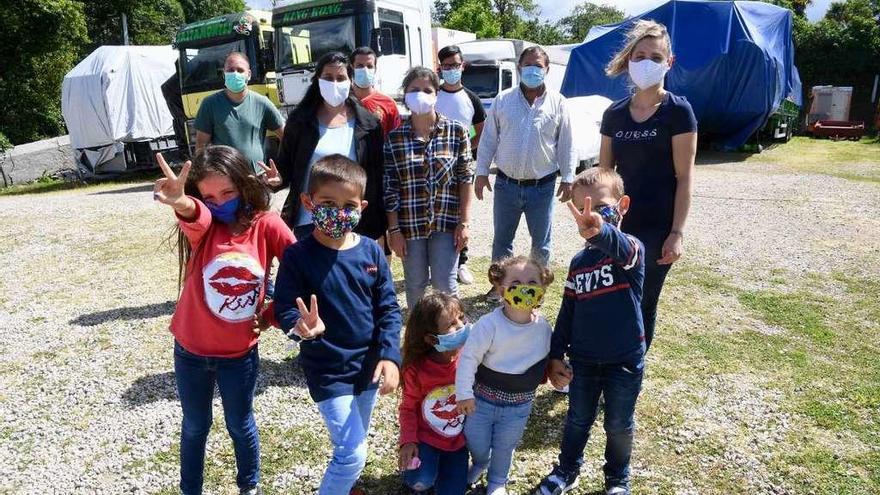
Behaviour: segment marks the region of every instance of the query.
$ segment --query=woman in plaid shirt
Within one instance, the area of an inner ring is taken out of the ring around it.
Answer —
[[[391,248],[403,261],[408,306],[412,308],[424,292],[429,281],[434,289],[451,294],[457,294],[456,270],[459,251],[467,245],[470,208],[474,179],[468,131],[463,124],[444,118],[434,110],[440,84],[436,72],[424,67],[415,67],[408,72],[403,82],[406,104],[413,116],[387,135],[384,146],[385,165],[384,186],[385,208],[388,220],[388,231]]]

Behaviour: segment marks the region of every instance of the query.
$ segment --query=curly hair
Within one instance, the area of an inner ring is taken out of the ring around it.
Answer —
[[[499,286],[503,281],[509,268],[516,265],[526,265],[530,264],[537,268],[540,275],[540,279],[541,285],[545,287],[551,284],[554,280],[555,276],[548,266],[529,256],[519,255],[504,258],[496,262],[492,263],[488,270],[488,277],[493,286]]]

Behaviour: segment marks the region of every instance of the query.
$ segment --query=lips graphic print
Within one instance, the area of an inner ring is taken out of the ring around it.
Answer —
[[[261,289],[265,276],[265,272],[258,261],[245,253],[233,252],[229,252],[218,255],[203,269],[203,278],[206,303],[213,313],[224,320],[234,322],[246,321],[252,318],[256,311]]]
[[[464,416],[456,411],[456,403],[455,388],[453,384],[436,388],[426,395],[422,402],[422,414],[427,424],[437,433],[446,437],[454,437],[462,432],[464,421]]]

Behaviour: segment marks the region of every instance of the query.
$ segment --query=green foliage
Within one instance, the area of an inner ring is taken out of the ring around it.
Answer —
[[[12,143],[9,140],[1,131],[0,134],[0,153],[2,153],[13,147]]]
[[[457,5],[450,13],[444,27],[476,33],[478,38],[491,38],[501,36],[501,25],[498,18],[493,14],[491,5],[489,0],[464,0]]]
[[[97,0],[83,2],[89,23],[89,35],[91,42],[85,49],[84,56],[99,46],[110,44],[119,45],[123,44],[122,13],[127,15],[129,43],[133,45],[169,45],[175,32],[184,21],[184,11],[179,0],[139,0],[135,1],[117,0]]]
[[[563,31],[555,24],[540,20],[536,18],[531,19],[520,22],[511,37],[519,39],[525,39],[543,45],[552,45],[568,43],[569,42]]]
[[[572,43],[582,42],[592,26],[616,23],[624,20],[626,17],[625,13],[612,5],[585,2],[574,7],[569,15],[559,20],[557,26],[563,33],[567,42]]]
[[[0,84],[0,129],[12,144],[20,144],[64,133],[64,126],[60,108],[61,83],[65,74],[71,69],[76,61],[79,48],[86,40],[86,21],[81,4],[72,0],[7,0],[5,9],[14,15],[14,22],[8,22],[0,33],[0,46],[8,47]]]
[[[431,10],[432,18],[432,24],[436,26],[444,26],[446,23],[450,14],[451,10],[449,3],[445,0],[434,0],[434,2]]]
[[[246,2],[242,0],[180,0],[179,2],[182,8],[185,23],[190,23],[226,14],[244,11],[247,7]]]
[[[534,0],[492,0],[492,4],[495,12],[500,23],[501,37],[515,37],[516,34],[525,17],[536,17],[539,11],[537,4]]]

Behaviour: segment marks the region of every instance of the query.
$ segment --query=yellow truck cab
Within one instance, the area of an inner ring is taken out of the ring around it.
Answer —
[[[266,96],[278,107],[279,102],[274,69],[274,32],[271,26],[271,12],[251,10],[244,12],[229,14],[189,24],[180,28],[175,36],[173,46],[179,51],[180,83],[183,104],[187,120],[187,135],[191,149],[195,144],[194,119],[204,98],[224,88],[224,78],[223,71],[225,58],[230,52],[237,51],[246,55],[250,62],[252,76],[248,84],[250,90]]]

